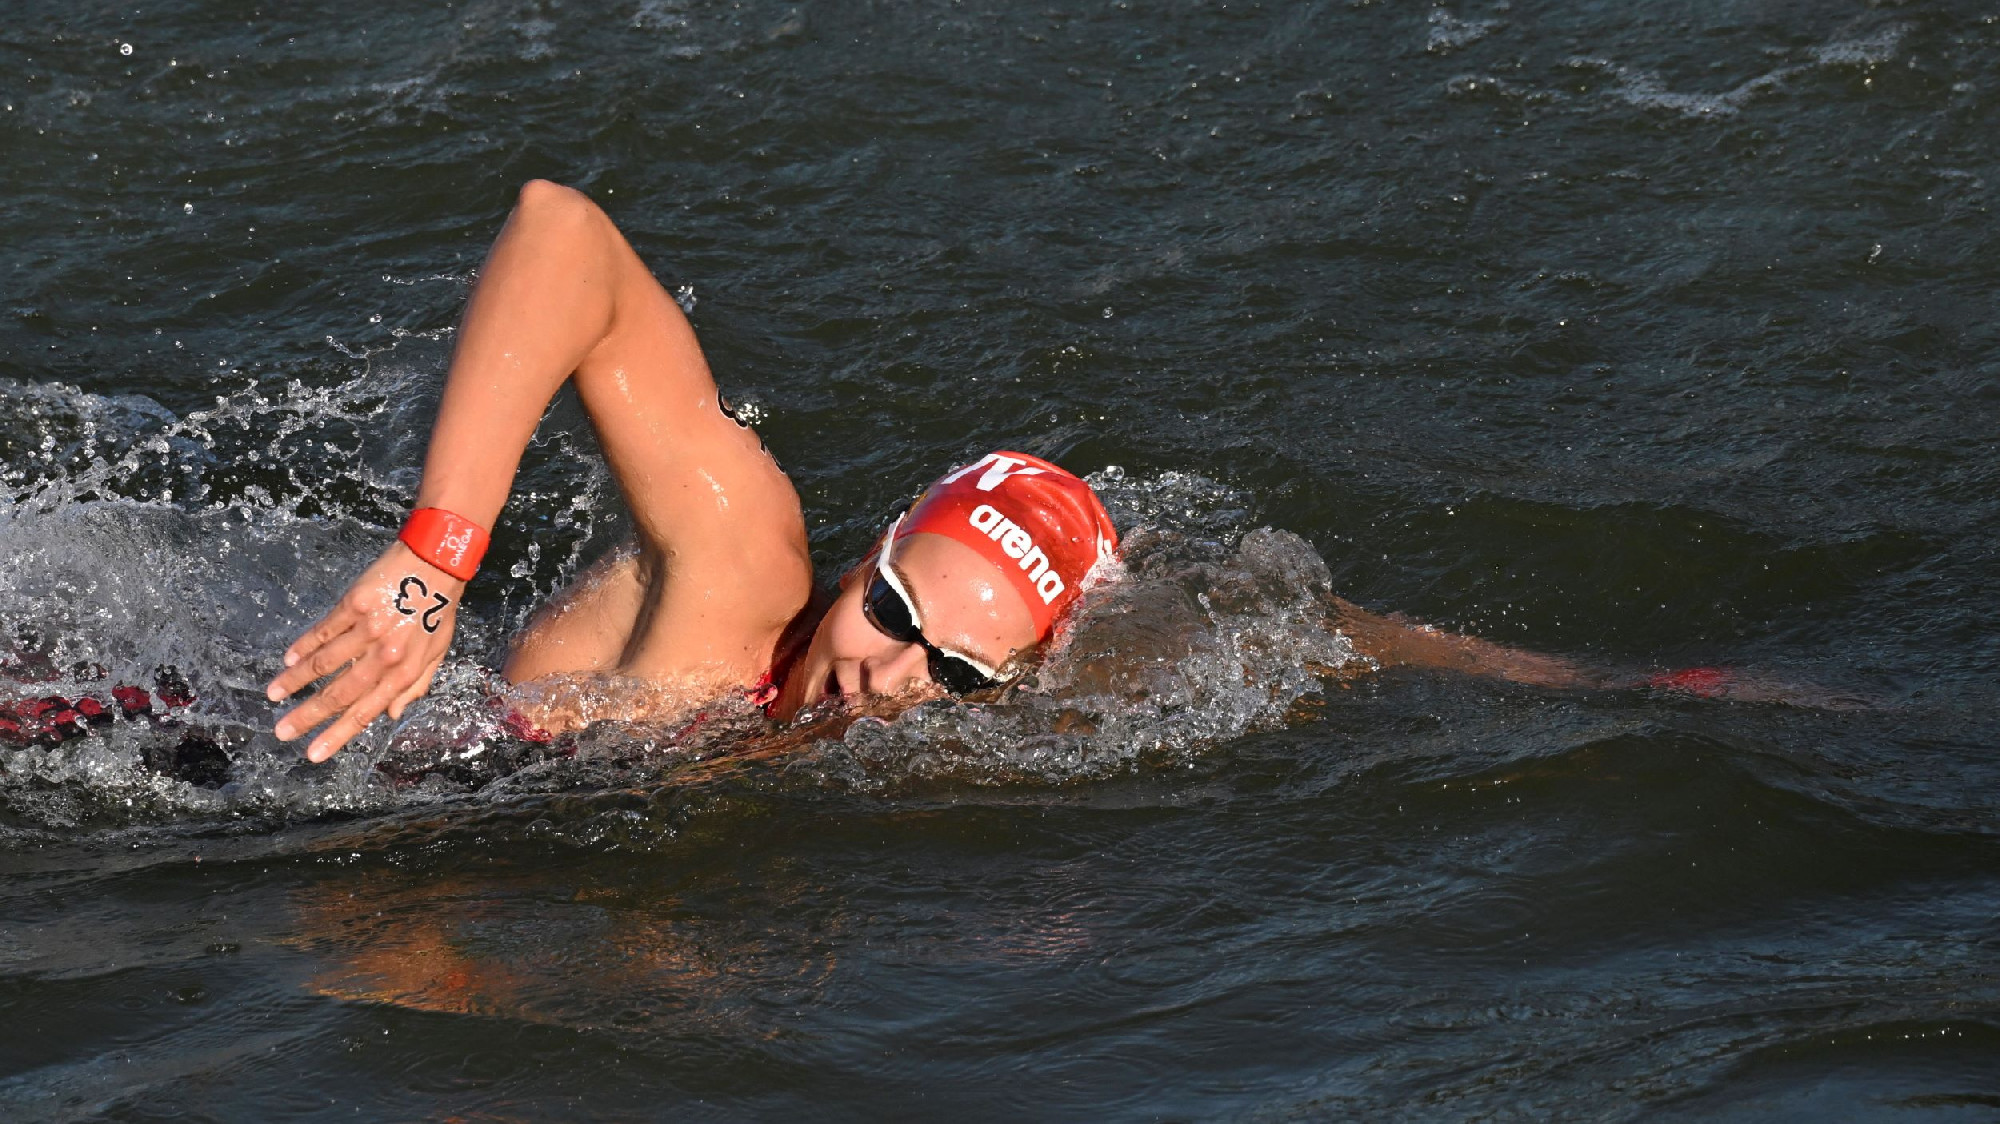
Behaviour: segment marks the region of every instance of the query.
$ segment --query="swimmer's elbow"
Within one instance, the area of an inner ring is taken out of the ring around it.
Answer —
[[[574,188],[543,179],[531,179],[524,184],[518,193],[515,214],[518,219],[538,225],[583,223],[593,221],[602,215],[600,208],[584,193]]]

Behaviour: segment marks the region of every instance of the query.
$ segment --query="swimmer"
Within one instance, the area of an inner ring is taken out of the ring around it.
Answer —
[[[460,326],[412,515],[401,532],[328,613],[290,645],[266,696],[281,703],[317,680],[325,685],[278,720],[274,733],[288,742],[316,729],[305,756],[323,762],[385,713],[395,720],[429,689],[450,646],[460,603],[542,414],[563,382],[572,380],[633,518],[636,542],[598,562],[536,614],[512,644],[501,673],[513,684],[580,680],[633,695],[619,713],[636,721],[685,721],[713,699],[740,691],[782,723],[830,699],[923,698],[992,688],[1020,675],[1116,547],[1116,534],[1096,497],[1080,478],[1040,458],[1002,450],[951,469],[887,528],[872,553],[825,591],[815,586],[799,496],[757,436],[727,411],[688,320],[602,210],[580,192],[545,181],[527,183],[481,269]],[[1432,629],[1335,601],[1333,620],[1377,665],[1438,667],[1547,686],[1594,686],[1597,679],[1566,662]],[[556,693],[525,717],[543,732],[572,730],[590,717]]]

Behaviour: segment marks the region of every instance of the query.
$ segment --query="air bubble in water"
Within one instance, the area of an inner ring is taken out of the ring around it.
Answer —
[[[131,56],[134,51],[134,46],[130,43],[119,43],[119,53],[123,56]]]

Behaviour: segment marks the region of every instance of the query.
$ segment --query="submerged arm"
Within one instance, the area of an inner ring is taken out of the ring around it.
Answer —
[[[1697,667],[1649,673],[1630,673],[1590,667],[1561,658],[1507,646],[1422,624],[1399,614],[1375,614],[1337,597],[1331,599],[1333,622],[1361,654],[1374,660],[1383,668],[1402,666],[1451,671],[1547,688],[1590,689],[1649,689],[1705,698],[1834,709],[1851,709],[1874,705],[1864,698],[1814,685],[1721,668]]]
[[[1560,658],[1511,647],[1421,624],[1399,614],[1375,614],[1337,597],[1331,599],[1334,623],[1359,652],[1385,668],[1403,666],[1454,671],[1537,686],[1563,688],[1611,686],[1612,677]]]

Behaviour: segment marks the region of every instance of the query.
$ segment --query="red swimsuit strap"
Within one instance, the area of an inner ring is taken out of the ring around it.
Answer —
[[[781,692],[789,672],[805,649],[806,644],[794,643],[787,650],[779,652],[771,667],[764,673],[754,685],[745,691],[746,698],[765,712],[768,717]]]

